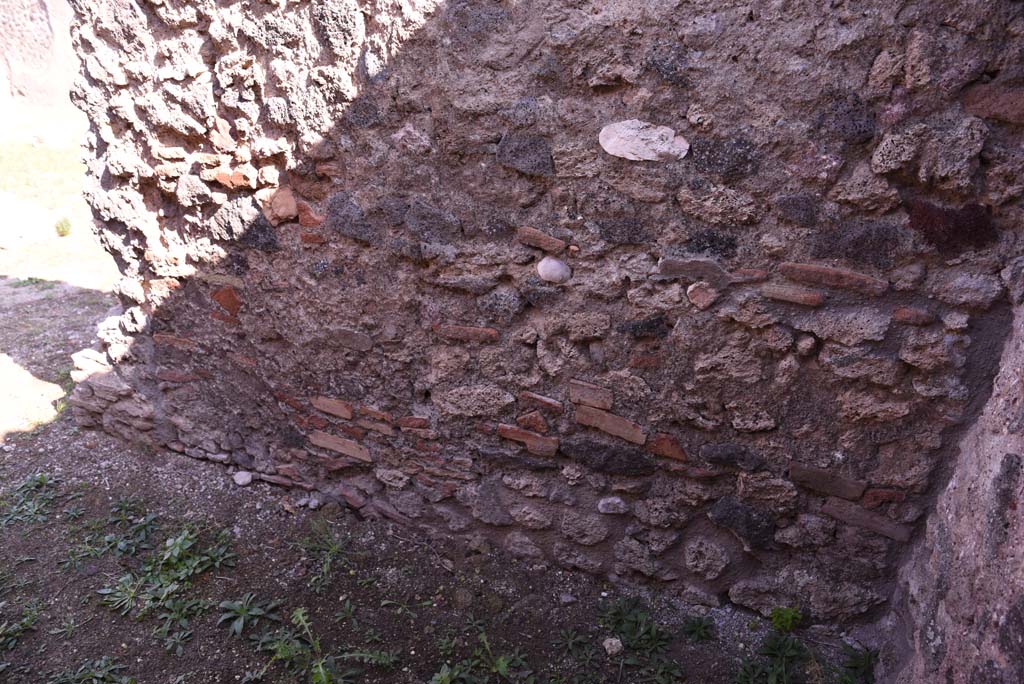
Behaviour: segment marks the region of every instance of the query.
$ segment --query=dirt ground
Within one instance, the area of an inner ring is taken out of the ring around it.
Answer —
[[[746,659],[785,670],[777,682],[867,682],[852,660],[845,669],[833,635],[819,628],[799,629],[791,637],[773,634],[767,621],[729,607],[701,612],[653,589],[634,590],[575,573],[513,561],[481,543],[436,539],[385,522],[360,520],[337,508],[310,509],[302,495],[261,485],[238,486],[226,468],[168,453],[152,453],[101,433],[77,429],[66,409],[72,353],[94,343],[96,325],[115,303],[116,269],[95,241],[77,188],[82,169],[68,143],[30,135],[0,140],[0,199],[7,207],[0,228],[0,683],[41,684],[280,682],[430,682],[437,684],[500,682],[598,683],[767,682],[770,672],[742,665]],[[54,226],[67,217],[71,232],[61,237]]]

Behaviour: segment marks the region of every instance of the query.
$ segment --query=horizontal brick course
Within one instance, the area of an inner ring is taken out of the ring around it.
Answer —
[[[854,291],[874,296],[878,296],[886,292],[889,287],[888,282],[864,274],[849,270],[818,265],[789,262],[785,262],[779,265],[779,272],[788,279],[807,284]]]
[[[780,284],[765,284],[760,289],[762,296],[773,300],[786,302],[814,308],[822,306],[825,302],[825,295],[821,291],[796,286]]]
[[[580,380],[572,379],[568,384],[570,401],[575,404],[582,404],[602,409],[610,409],[613,404],[613,395],[611,390],[594,384],[585,382]]]
[[[565,248],[566,244],[563,240],[554,237],[537,229],[530,227],[519,227],[516,233],[517,240],[522,244],[533,247],[555,254],[559,253]]]
[[[612,435],[636,444],[643,445],[647,439],[646,434],[641,426],[627,419],[594,407],[583,405],[577,405],[575,417],[577,423],[598,429]]]
[[[842,476],[830,470],[791,462],[789,469],[789,477],[795,483],[811,490],[851,500],[857,500],[864,493],[866,486],[865,482],[850,479]]]
[[[505,424],[499,424],[497,428],[498,435],[506,439],[522,443],[530,453],[542,456],[553,456],[557,453],[559,444],[558,438],[545,436],[522,428],[518,426]]]
[[[353,407],[351,403],[341,400],[324,397],[313,397],[310,401],[313,406],[318,410],[345,419],[351,419],[353,416]]]
[[[359,460],[365,462],[373,462],[370,453],[366,448],[354,441],[347,439],[318,430],[311,433],[309,438],[311,443],[316,446],[336,452]]]
[[[822,512],[842,522],[869,530],[883,536],[902,542],[909,541],[912,533],[912,526],[898,523],[883,515],[866,510],[858,505],[840,498],[830,497],[822,508]]]

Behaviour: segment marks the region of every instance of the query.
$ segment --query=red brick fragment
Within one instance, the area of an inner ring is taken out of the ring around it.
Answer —
[[[404,416],[397,419],[397,423],[398,427],[403,429],[408,428],[430,428],[430,420],[427,418],[415,416]]]
[[[645,369],[653,369],[662,367],[664,364],[664,357],[660,354],[633,354],[628,359],[627,364],[630,368]]]
[[[385,422],[362,418],[355,421],[356,425],[367,430],[373,431],[388,436],[393,436],[395,433],[391,425]]]
[[[525,429],[540,433],[546,433],[548,430],[548,424],[539,410],[535,410],[517,417],[516,421],[519,426]]]
[[[492,328],[465,326],[455,325],[437,324],[433,326],[433,330],[437,335],[450,340],[486,343],[497,343],[500,339],[500,335],[498,331]]]
[[[394,421],[392,414],[375,408],[363,405],[358,405],[355,410],[359,415],[367,417],[371,419],[388,423],[393,423]]]
[[[746,283],[761,282],[768,279],[769,273],[766,269],[750,268],[742,268],[730,273],[733,283],[741,284]]]
[[[826,494],[852,500],[860,498],[866,487],[866,483],[841,476],[833,471],[827,469],[795,463],[791,463],[789,469],[789,478],[795,483],[809,489]]]
[[[224,286],[214,291],[211,296],[213,300],[219,304],[223,309],[233,316],[237,316],[242,304],[242,302],[235,288],[228,286]]]
[[[220,170],[215,175],[215,180],[229,189],[234,190],[242,188],[255,189],[257,186],[257,180],[255,170],[248,168],[234,169],[236,170],[226,169]]]
[[[898,523],[883,515],[865,509],[852,502],[831,496],[821,509],[823,513],[838,520],[854,526],[865,528],[878,534],[902,542],[908,542],[912,534],[912,526]]]
[[[825,301],[825,296],[822,292],[806,288],[779,284],[766,284],[761,287],[761,293],[765,298],[811,307],[821,307]]]
[[[566,243],[562,240],[549,235],[537,229],[530,227],[521,227],[517,229],[516,237],[518,241],[525,245],[537,248],[550,253],[559,253],[565,248]]]
[[[200,379],[200,376],[193,373],[168,369],[159,369],[156,374],[157,379],[165,382],[180,383],[189,383]]]
[[[906,497],[906,492],[902,490],[882,488],[870,488],[865,491],[860,504],[867,509],[875,509],[882,505],[889,503],[898,503],[904,501]]]
[[[327,244],[328,240],[319,234],[302,231],[300,234],[300,242],[309,245],[318,245],[316,246]]]
[[[594,384],[575,379],[571,379],[568,384],[570,401],[575,404],[582,404],[601,409],[610,409],[613,404],[613,394],[611,390]]]
[[[305,408],[301,402],[291,394],[282,390],[274,390],[273,395],[276,400],[287,405],[293,409],[301,412]]]
[[[530,453],[542,456],[554,456],[557,452],[559,444],[558,438],[541,435],[514,425],[500,424],[497,429],[498,435],[504,438],[522,443]]]
[[[537,407],[558,414],[563,413],[564,409],[561,402],[551,398],[542,395],[527,391],[521,391],[518,396],[519,401],[524,404]]]
[[[964,107],[970,114],[984,118],[1001,121],[1012,124],[1024,124],[1024,83],[1007,80],[1003,81],[996,80],[991,82],[978,84],[968,89],[963,96]]]
[[[364,428],[352,425],[338,424],[338,429],[349,436],[357,440],[361,440],[365,437],[367,432]]]
[[[315,397],[310,399],[310,403],[317,409],[321,411],[347,420],[352,418],[353,414],[353,407],[351,403],[346,401],[324,397]]]
[[[311,415],[306,418],[306,422],[309,427],[315,429],[326,429],[330,425],[329,421],[318,415]]]
[[[874,296],[882,295],[889,287],[888,282],[855,271],[812,264],[786,262],[779,265],[779,272],[788,279],[807,284],[854,291]]]
[[[576,408],[575,418],[577,423],[598,429],[612,435],[637,444],[643,445],[646,441],[646,434],[641,426],[627,419],[594,407],[579,404]]]
[[[656,433],[647,441],[647,450],[653,454],[683,462],[688,460],[687,455],[674,437],[666,433]]]
[[[311,433],[309,437],[310,442],[316,446],[330,450],[366,462],[373,462],[368,450],[357,442],[324,432],[318,430]]]
[[[316,213],[312,206],[303,200],[297,200],[298,214],[298,221],[301,226],[306,228],[317,227],[324,221],[324,217]]]
[[[892,318],[895,322],[900,323],[917,326],[923,326],[928,325],[936,320],[936,316],[929,311],[913,307],[903,306],[897,308],[893,311]]]

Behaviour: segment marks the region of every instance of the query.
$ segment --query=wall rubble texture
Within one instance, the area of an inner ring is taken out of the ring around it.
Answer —
[[[545,2],[77,0],[75,38],[84,72],[73,95],[93,121],[90,202],[121,270],[123,311],[102,325],[103,350],[79,353],[72,405],[82,424],[243,469],[268,482],[307,489],[359,510],[456,534],[485,536],[519,557],[660,582],[689,601],[713,605],[725,599],[758,610],[798,603],[818,620],[849,621],[879,616],[896,582],[897,563],[955,456],[957,439],[986,402],[1012,316],[1007,291],[1020,287],[1024,13],[1015,2],[858,2],[689,3],[674,1]]]

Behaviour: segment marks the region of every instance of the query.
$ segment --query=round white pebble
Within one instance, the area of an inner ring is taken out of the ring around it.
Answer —
[[[253,478],[252,473],[247,471],[239,471],[234,474],[233,479],[235,483],[239,486],[248,486],[252,482]]]
[[[537,273],[542,280],[555,283],[563,283],[568,281],[571,277],[572,273],[570,268],[562,261],[556,258],[549,256],[545,256],[537,265]]]

